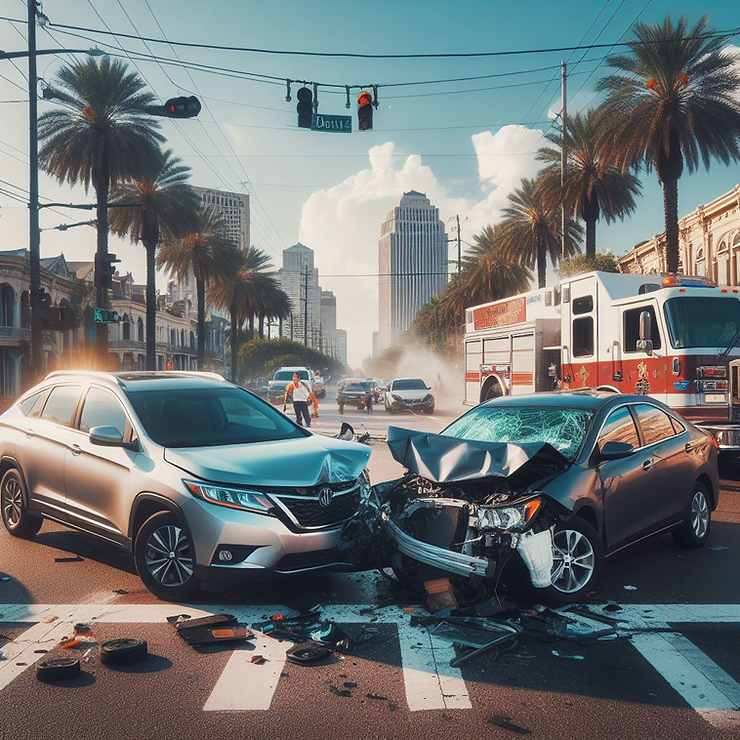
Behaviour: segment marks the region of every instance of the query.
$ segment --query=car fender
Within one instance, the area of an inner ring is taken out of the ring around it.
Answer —
[[[151,492],[140,492],[134,499],[130,512],[127,539],[130,547],[132,547],[136,536],[136,533],[134,525],[137,519],[137,514],[140,507],[147,502],[155,503],[160,506],[161,510],[168,510],[177,516],[181,521],[192,543],[192,538],[187,519],[181,507],[170,499],[159,494]]]

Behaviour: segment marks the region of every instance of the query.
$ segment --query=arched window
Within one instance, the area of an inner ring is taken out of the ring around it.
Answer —
[[[191,350],[195,350],[195,334],[191,330],[190,335],[190,348]]]
[[[141,342],[145,342],[144,324],[140,316],[137,322],[137,341]]]
[[[176,346],[176,338],[177,334],[175,329],[171,329],[170,332],[170,344],[174,346],[175,344]]]
[[[727,242],[722,240],[718,248],[716,262],[716,279],[718,285],[727,285],[729,282],[729,251]]]
[[[15,310],[15,293],[12,287],[8,284],[3,284],[0,288],[0,326],[6,327],[10,327],[14,326]]]
[[[697,249],[695,263],[695,270],[697,275],[702,276],[706,275],[706,264],[704,254],[704,249],[701,247]]]
[[[21,304],[20,308],[21,312],[21,327],[26,328],[30,327],[30,300],[28,291],[24,291],[21,295]]]
[[[131,339],[131,325],[129,315],[125,313],[122,319],[122,324],[121,328],[122,332],[122,340],[126,341]]]

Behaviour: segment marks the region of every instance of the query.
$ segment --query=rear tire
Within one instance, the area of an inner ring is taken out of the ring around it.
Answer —
[[[0,506],[3,522],[7,530],[11,535],[21,538],[29,538],[37,534],[43,523],[43,518],[29,513],[26,503],[28,499],[23,479],[19,471],[11,467],[4,475],[0,484]]]
[[[146,520],[137,533],[134,548],[134,559],[139,576],[150,591],[163,600],[181,601],[192,597],[198,592],[200,584],[194,575],[195,555],[193,545],[189,534],[177,516],[170,511],[164,510],[154,514]]]
[[[553,565],[552,577],[553,581],[552,585],[544,589],[534,589],[536,593],[543,593],[548,601],[558,603],[572,603],[581,601],[585,596],[596,588],[603,569],[604,559],[604,547],[598,532],[586,521],[578,517],[574,517],[567,521],[559,523],[555,526],[554,547],[555,561]]]
[[[695,549],[704,546],[709,536],[711,525],[711,504],[708,492],[705,486],[697,481],[694,486],[691,498],[688,504],[683,521],[679,528],[672,532],[673,539],[682,547],[688,549]]]

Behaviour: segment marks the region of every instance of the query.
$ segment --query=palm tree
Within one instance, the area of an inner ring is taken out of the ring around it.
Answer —
[[[264,271],[272,268],[269,256],[259,248],[252,246],[239,252],[240,263],[236,270],[223,280],[211,285],[208,291],[208,299],[215,306],[230,313],[231,381],[236,383],[237,377],[238,350],[243,326],[247,317],[254,314],[255,296],[259,289],[257,284]]]
[[[664,191],[666,266],[669,273],[678,270],[678,183],[685,164],[690,172],[696,171],[701,161],[708,170],[712,157],[725,164],[740,160],[740,106],[736,97],[740,89],[740,74],[732,56],[721,51],[728,37],[712,37],[705,14],[689,32],[687,19],[683,17],[674,25],[668,14],[661,25],[635,24],[629,54],[612,56],[608,60],[609,65],[620,72],[603,78],[597,87],[609,94],[603,105],[605,120],[610,123],[606,135],[612,161],[624,171],[643,162],[648,171],[655,169]]]
[[[623,172],[612,163],[601,134],[604,124],[599,111],[591,108],[583,114],[577,113],[569,117],[565,138],[568,155],[566,181],[562,188],[560,167],[561,147],[561,133],[549,133],[546,138],[556,146],[539,149],[538,159],[550,163],[539,175],[545,199],[558,206],[564,202],[568,214],[582,219],[586,225],[586,257],[593,260],[596,252],[596,223],[601,215],[608,222],[627,216],[636,208],[635,197],[641,194],[640,181],[631,173]]]
[[[183,236],[197,227],[197,217],[200,199],[188,183],[190,168],[184,165],[169,149],[152,162],[143,174],[133,181],[115,184],[111,190],[111,200],[129,205],[112,210],[109,220],[111,230],[119,236],[129,235],[133,243],[141,241],[146,251],[146,370],[156,370],[156,251],[161,239],[174,239]]]
[[[97,263],[102,266],[108,250],[108,202],[111,183],[125,181],[141,175],[146,167],[156,160],[163,137],[158,131],[159,125],[146,111],[155,101],[155,96],[143,90],[144,81],[120,60],[103,57],[76,61],[62,67],[57,76],[55,99],[62,103],[63,108],[43,113],[38,122],[39,139],[42,144],[39,153],[39,160],[42,167],[61,182],[82,183],[87,191],[92,183],[97,199]],[[108,355],[107,324],[97,324],[97,345],[101,360]],[[104,307],[107,303],[107,291],[100,285],[100,275],[96,274],[98,306]]]
[[[203,369],[205,350],[206,289],[222,281],[227,281],[239,268],[241,264],[240,252],[235,242],[228,234],[226,223],[214,208],[204,207],[198,212],[196,228],[181,239],[170,239],[163,241],[156,259],[157,266],[168,270],[172,274],[183,280],[192,270],[196,285],[198,345],[197,358],[198,369]]]
[[[524,266],[506,260],[497,239],[497,229],[489,225],[474,237],[474,244],[463,257],[462,283],[458,292],[463,295],[465,302],[464,308],[500,299],[527,290],[531,280],[531,274]]]
[[[503,209],[504,220],[496,228],[496,238],[500,248],[502,257],[507,261],[517,263],[529,269],[537,268],[538,287],[545,287],[546,279],[547,257],[555,265],[561,257],[561,222],[559,210],[556,206],[545,201],[540,183],[524,178],[519,186],[509,197],[510,205]],[[575,222],[568,220],[564,257],[568,257],[578,251],[577,242],[581,240],[582,230]]]

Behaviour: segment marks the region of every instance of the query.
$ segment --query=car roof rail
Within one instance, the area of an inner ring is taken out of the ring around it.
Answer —
[[[66,377],[78,377],[80,376],[110,381],[119,385],[123,385],[120,379],[113,373],[109,372],[85,370],[57,370],[49,373],[45,376],[44,380]]]

